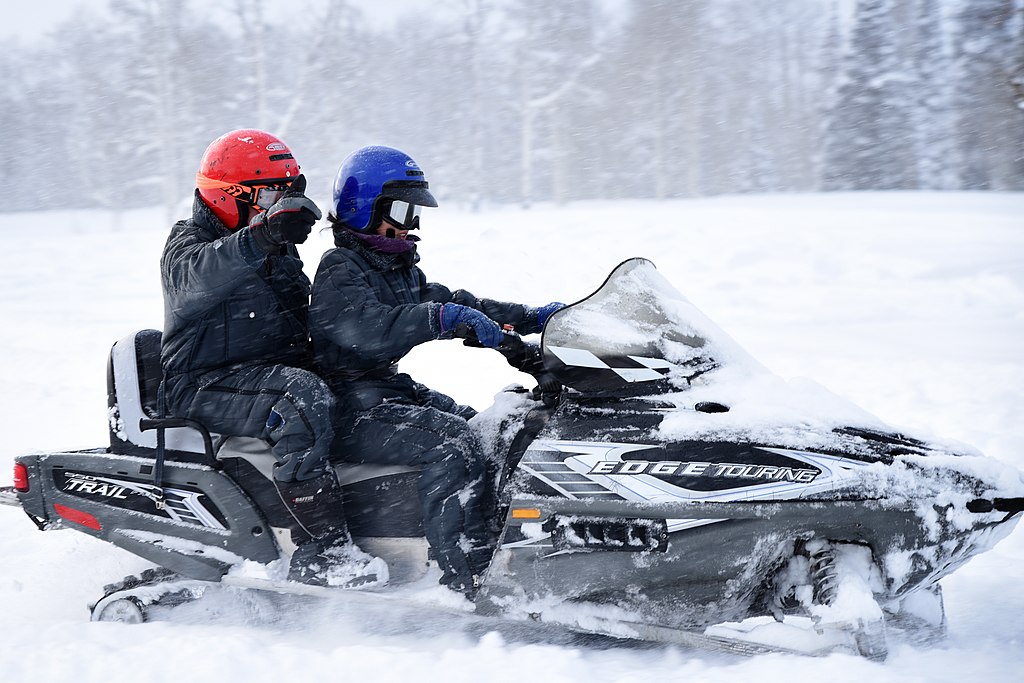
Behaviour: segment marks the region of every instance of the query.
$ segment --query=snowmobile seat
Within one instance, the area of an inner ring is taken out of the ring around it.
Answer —
[[[130,334],[113,345],[108,364],[108,406],[111,452],[154,457],[157,446],[157,429],[141,429],[140,421],[160,418],[159,403],[159,390],[163,375],[160,359],[161,331],[149,329]],[[272,468],[275,461],[268,443],[258,438],[222,435],[208,431],[197,422],[188,421],[194,426],[165,428],[165,452],[168,459],[210,463],[211,459],[238,458],[244,459],[267,478],[272,478]],[[165,419],[174,420],[181,419],[171,415],[163,415]],[[209,436],[209,445],[204,439]]]
[[[140,430],[139,420],[159,417],[159,387],[163,376],[160,361],[161,331],[148,329],[128,335],[113,345],[108,364],[108,407],[111,450],[116,453],[152,456],[157,446],[156,430]],[[238,457],[248,461],[267,478],[271,478],[274,459],[268,443],[258,438],[223,435],[210,432],[210,437],[216,448],[218,458]],[[201,433],[194,428],[183,427],[165,429],[165,446],[171,459],[196,459],[204,453],[205,445]],[[342,464],[335,465],[342,486],[381,477],[416,472],[418,468],[398,466]]]
[[[161,331],[149,329],[130,334],[113,345],[108,362],[108,409],[111,452],[144,457],[156,457],[157,429],[141,430],[140,420],[159,418],[159,388],[163,376],[160,361]],[[355,534],[369,536],[414,536],[423,534],[417,506],[410,507],[406,502],[418,500],[415,485],[418,468],[413,467],[339,463],[334,466],[339,482],[345,490],[347,504],[351,506]],[[218,434],[190,427],[165,428],[165,455],[166,459],[208,463],[214,458],[218,467],[232,463],[226,470],[252,495],[269,495],[276,500],[276,490],[270,482],[276,460],[268,443],[258,438]],[[205,434],[211,443],[204,443]]]

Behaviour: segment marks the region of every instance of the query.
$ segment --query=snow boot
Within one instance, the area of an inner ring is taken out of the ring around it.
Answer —
[[[476,547],[467,554],[467,560],[472,574],[482,577],[486,571],[496,550],[492,547]]]
[[[350,588],[368,588],[386,585],[389,577],[387,565],[382,559],[371,556],[355,546],[348,531],[344,513],[342,490],[334,475],[330,473],[316,479],[292,482],[275,482],[281,500],[287,509],[292,522],[289,526],[291,538],[296,547],[292,553],[289,569],[289,580],[323,586]]]
[[[384,560],[366,553],[356,546],[347,536],[343,539],[339,538],[334,543],[324,539],[316,539],[297,548],[291,558],[288,579],[312,585],[351,589],[356,588],[365,589],[385,586],[389,578],[388,568]]]
[[[436,553],[436,559],[443,573],[439,582],[451,590],[461,593],[472,601],[480,587],[480,576],[474,573],[469,564],[467,556],[460,548],[441,550]]]

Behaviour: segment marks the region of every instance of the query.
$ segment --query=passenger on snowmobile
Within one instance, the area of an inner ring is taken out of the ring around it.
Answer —
[[[328,581],[323,574],[313,575],[309,566],[349,566],[350,542],[343,514],[341,492],[327,458],[333,435],[331,412],[335,403],[330,390],[312,371],[307,327],[309,283],[294,245],[303,243],[322,212],[304,195],[305,179],[288,147],[276,137],[257,129],[231,131],[211,143],[200,162],[192,217],[174,224],[160,261],[165,310],[161,358],[164,374],[166,409],[175,415],[197,420],[213,432],[260,438],[270,441],[276,461],[273,476],[278,496],[286,504],[272,524],[290,530],[290,541],[297,547],[292,554],[290,578],[318,583]]]
[[[371,146],[358,149],[344,160],[334,181],[332,211],[328,214],[337,247],[325,253],[314,281],[310,313],[310,328],[319,371],[334,391],[339,401],[336,456],[346,462],[420,466],[417,488],[423,508],[425,534],[443,573],[442,584],[471,595],[493,552],[493,540],[486,523],[493,503],[492,478],[487,475],[481,443],[466,421],[477,412],[397,371],[397,362],[416,345],[436,339],[450,339],[459,325],[469,326],[483,345],[496,348],[504,336],[499,323],[513,325],[521,334],[540,332],[548,316],[563,305],[555,302],[539,308],[484,299],[428,281],[418,266],[417,238],[408,231],[418,229],[421,208],[438,206],[422,170],[409,155],[391,147]]]

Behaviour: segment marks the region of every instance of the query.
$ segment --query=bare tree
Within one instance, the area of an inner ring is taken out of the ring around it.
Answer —
[[[1021,188],[1024,174],[1024,110],[1019,105],[1019,80],[1024,67],[1024,3],[1020,0],[973,0],[964,4],[959,16],[955,55],[963,77],[957,80],[958,135],[961,147],[962,168],[961,185],[968,189],[1008,190]]]
[[[113,0],[101,16],[86,6],[51,39],[0,54],[0,127],[6,140],[31,166],[0,170],[13,195],[1,210],[47,205],[117,207],[161,204],[178,213],[190,195],[196,162],[208,142],[232,127],[259,126],[286,137],[316,189],[352,148],[375,142],[400,146],[422,161],[440,195],[478,207],[483,201],[563,201],[594,197],[673,197],[732,192],[825,189],[1024,189],[1024,0],[833,0],[823,6],[822,0],[729,0],[645,1],[448,0],[423,17],[404,12],[390,22],[367,23],[349,0],[294,0],[290,3],[250,0],[214,4],[183,0]],[[849,6],[858,13],[849,31],[842,11]]]

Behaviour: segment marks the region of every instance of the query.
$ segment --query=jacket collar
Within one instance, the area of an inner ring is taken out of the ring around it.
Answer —
[[[354,251],[365,259],[376,270],[383,271],[412,268],[420,259],[414,243],[407,251],[395,253],[389,253],[373,248],[373,243],[363,239],[355,233],[345,228],[337,228],[334,232],[336,246]]]

